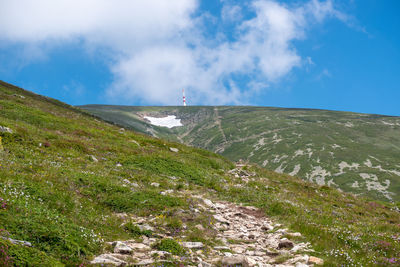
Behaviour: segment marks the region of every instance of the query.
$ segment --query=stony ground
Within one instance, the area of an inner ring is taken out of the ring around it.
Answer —
[[[152,231],[152,236],[148,237],[144,235],[139,239],[133,240],[109,242],[109,252],[98,256],[92,260],[91,264],[104,264],[120,266],[132,265],[137,266],[157,266],[169,263],[174,265],[178,262],[184,262],[183,266],[198,266],[202,267],[217,266],[310,266],[323,264],[323,260],[306,254],[312,251],[309,243],[295,242],[291,240],[301,237],[301,233],[291,233],[280,225],[265,217],[264,213],[255,207],[238,205],[228,202],[212,201],[201,195],[191,195],[192,203],[191,212],[196,216],[211,215],[210,229],[206,229],[200,224],[194,226],[201,231],[211,231],[215,236],[216,243],[221,244],[211,246],[202,242],[183,242],[185,236],[166,231],[158,233],[157,226],[158,217],[137,217],[125,214],[119,216],[134,222],[140,229]],[[177,256],[165,251],[158,250],[153,247],[161,240],[170,238],[176,240],[186,251],[185,256]],[[242,170],[237,169],[236,175],[245,175]],[[172,190],[166,193],[173,194]]]

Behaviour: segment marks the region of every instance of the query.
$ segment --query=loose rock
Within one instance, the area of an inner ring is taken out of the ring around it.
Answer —
[[[10,128],[4,126],[0,126],[0,132],[14,133],[13,132]]]
[[[121,260],[117,258],[111,254],[103,254],[98,256],[89,263],[94,264],[109,264],[117,266],[125,266],[126,264],[126,262]]]
[[[221,263],[223,267],[227,267],[238,266],[238,265],[244,267],[249,267],[249,265],[246,257],[241,255],[237,256],[224,257],[221,262]]]
[[[132,252],[132,248],[125,244],[125,243],[118,241],[117,241],[114,248],[114,253],[125,254],[131,254]]]
[[[310,256],[308,262],[309,264],[322,265],[324,264],[324,261],[322,259],[312,256]]]
[[[204,244],[200,242],[182,242],[182,246],[186,248],[193,249],[199,249],[204,247]]]
[[[293,248],[294,246],[293,242],[292,242],[288,240],[283,240],[281,241],[280,241],[278,245],[278,249],[286,248],[289,249]]]

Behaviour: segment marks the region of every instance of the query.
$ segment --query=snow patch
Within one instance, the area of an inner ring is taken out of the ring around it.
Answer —
[[[169,116],[161,118],[157,118],[148,116],[144,116],[145,119],[149,120],[152,125],[164,127],[171,128],[179,126],[183,126],[180,119],[177,119],[176,116],[172,115],[169,115]]]

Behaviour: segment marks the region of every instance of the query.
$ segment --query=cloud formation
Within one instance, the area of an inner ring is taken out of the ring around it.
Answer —
[[[0,40],[6,43],[47,48],[52,45],[61,45],[66,42],[80,42],[84,48],[92,50],[106,49],[111,56],[110,70],[114,78],[113,83],[105,93],[116,102],[121,101],[126,103],[131,99],[139,100],[144,104],[179,104],[181,89],[186,88],[190,103],[215,104],[244,103],[254,94],[268,87],[268,83],[277,82],[294,68],[302,66],[302,59],[292,42],[306,37],[305,31],[314,23],[321,23],[328,17],[334,17],[344,21],[348,18],[334,8],[332,1],[328,0],[323,2],[312,0],[301,5],[291,6],[268,0],[254,0],[245,6],[233,5],[225,0],[219,17],[213,17],[215,26],[221,23],[229,24],[230,29],[234,34],[230,37],[225,34],[223,28],[216,33],[214,38],[209,37],[209,28],[206,24],[211,16],[199,9],[199,2],[195,0],[150,0],[142,1],[120,0],[113,1],[103,0],[16,0],[10,1],[0,0]],[[243,14],[244,9],[253,16],[246,18]]]

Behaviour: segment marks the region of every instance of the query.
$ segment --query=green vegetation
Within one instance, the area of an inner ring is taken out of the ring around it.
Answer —
[[[153,236],[152,235],[152,231],[150,230],[142,230],[135,224],[131,222],[128,222],[128,223],[124,225],[124,229],[130,233],[133,237],[137,238],[143,235],[149,237]]]
[[[241,159],[260,165],[268,169],[293,175],[321,185],[328,185],[349,192],[365,195],[378,200],[393,202],[400,201],[400,165],[398,160],[400,156],[400,117],[321,110],[301,109],[286,109],[282,108],[229,106],[217,107],[142,107],[87,105],[82,108],[101,118],[138,131],[216,152],[234,161]],[[159,117],[175,114],[185,126],[170,129],[151,125],[143,119],[144,115]]]
[[[273,172],[254,166],[247,169],[256,174],[247,182],[228,173],[234,166],[231,162],[216,154],[203,150],[146,136],[108,124],[63,103],[28,92],[5,83],[0,83],[0,126],[11,128],[12,133],[0,132],[3,149],[0,154],[0,263],[6,266],[36,265],[38,261],[43,266],[78,266],[87,263],[106,249],[105,241],[126,240],[155,233],[141,230],[136,226],[125,222],[120,215],[151,216],[164,218],[162,222],[171,231],[183,231],[188,240],[216,244],[215,235],[206,227],[214,222],[208,217],[191,213],[192,195],[203,194],[212,199],[221,199],[261,208],[265,214],[294,231],[303,233],[304,241],[310,242],[315,252],[311,254],[324,259],[327,266],[349,265],[372,266],[380,263],[386,264],[400,257],[400,215],[395,204],[376,201],[351,195],[326,186],[320,186],[289,176]],[[184,254],[178,240],[164,239],[156,246],[177,255]],[[12,244],[4,238],[28,241],[33,247]],[[179,187],[179,194],[161,194],[161,192]],[[178,153],[170,151],[170,147],[179,148]],[[199,230],[196,225],[203,225],[205,230]],[[185,230],[181,224],[187,225]]]
[[[154,247],[155,248],[162,251],[166,251],[169,252],[174,255],[184,255],[185,253],[185,249],[176,241],[172,239],[168,238],[167,239],[163,239],[158,243],[155,244]]]

